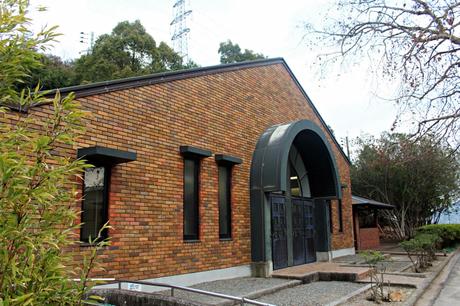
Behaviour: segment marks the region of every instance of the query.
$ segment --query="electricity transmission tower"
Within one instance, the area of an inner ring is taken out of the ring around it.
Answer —
[[[94,32],[87,33],[82,31],[81,33],[80,31],[80,43],[81,43],[87,46],[87,48],[79,52],[79,54],[90,54],[94,46]]]
[[[187,16],[188,18],[193,11],[187,8],[186,0],[174,0],[173,9],[174,15],[173,19],[170,24],[171,29],[172,33],[171,39],[173,44],[173,48],[183,59],[184,63],[188,63],[188,35],[191,29],[187,27]]]

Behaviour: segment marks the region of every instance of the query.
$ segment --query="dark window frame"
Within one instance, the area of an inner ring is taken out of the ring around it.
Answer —
[[[332,200],[328,200],[329,219],[329,225],[330,229],[329,229],[331,234],[335,233],[334,232],[333,227],[333,221],[332,204]]]
[[[222,164],[218,164],[218,190],[219,224],[219,239],[224,240],[232,239],[232,192],[233,182],[232,184],[233,176],[233,165],[229,164],[228,165]],[[226,222],[227,228],[222,228],[224,221],[222,220],[225,216],[221,212],[226,209]],[[225,180],[225,185],[222,185],[221,176],[223,170],[224,171]],[[224,198],[226,203],[221,203]],[[222,193],[226,193],[223,196]],[[225,205],[227,207],[221,207]]]
[[[337,216],[338,214],[339,228],[339,232],[343,232],[343,208],[342,199],[338,199],[337,202],[337,207],[338,211]]]
[[[183,161],[184,168],[183,171],[183,241],[196,241],[200,239],[200,189],[201,159],[196,157],[186,156]],[[194,184],[193,189],[194,190],[193,199],[187,198],[187,187],[186,183],[187,169],[187,161],[194,164],[193,174],[192,175]],[[194,215],[194,221],[193,220],[190,222],[194,222],[193,226],[195,233],[189,233],[186,227],[186,219],[190,217],[189,213],[191,210]],[[190,205],[193,205],[190,210]]]
[[[111,171],[111,167],[107,165],[97,164],[93,164],[95,168],[101,167],[104,168],[104,187],[102,195],[103,196],[101,217],[103,220],[102,224],[106,224],[109,219],[109,203],[110,185]],[[89,226],[89,224],[83,220],[84,214],[85,188],[85,184],[84,177],[83,175],[82,189],[82,193],[81,208],[82,212],[80,218],[81,225],[80,228],[80,241],[86,244],[89,244],[89,237],[83,237],[84,232],[83,228],[86,226]],[[109,235],[108,230],[109,229],[105,229],[101,232],[101,236],[99,240],[95,239],[91,242],[96,243],[101,240],[107,239]],[[90,238],[96,238],[95,236]]]

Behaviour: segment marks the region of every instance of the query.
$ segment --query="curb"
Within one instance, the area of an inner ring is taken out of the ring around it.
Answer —
[[[430,300],[430,304],[434,304],[435,300],[436,301],[440,294],[446,282],[449,278],[456,263],[459,260],[460,256],[460,251],[458,250],[454,253],[458,253],[452,257],[453,258],[449,260],[449,264],[447,266],[448,271],[447,272],[445,277],[440,284],[442,286]],[[440,275],[442,273],[441,271]],[[456,256],[456,260],[455,258]]]
[[[458,249],[454,252],[450,253],[447,257],[448,257],[445,262],[440,265],[438,270],[434,273],[425,279],[422,283],[409,298],[409,299],[404,302],[403,305],[406,306],[411,306],[415,304],[420,298],[423,294],[427,288],[440,274],[447,265],[453,261],[453,258],[456,258],[459,253],[460,255],[460,249]],[[453,264],[450,268],[451,269],[453,268]],[[449,273],[450,275],[450,270]]]

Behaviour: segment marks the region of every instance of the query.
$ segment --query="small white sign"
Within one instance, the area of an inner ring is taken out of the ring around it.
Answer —
[[[97,187],[103,187],[104,185],[104,167],[96,167],[94,168],[89,168],[85,169],[85,176],[84,180],[85,186],[86,188]]]
[[[127,285],[127,289],[133,291],[142,291],[142,289],[141,284],[132,283],[128,283]]]

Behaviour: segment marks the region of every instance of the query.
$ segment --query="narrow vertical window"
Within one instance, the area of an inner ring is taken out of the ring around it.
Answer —
[[[218,167],[218,198],[219,220],[219,239],[228,239],[232,238],[232,186],[234,166],[242,163],[242,159],[232,156],[220,154],[216,154],[215,157]]]
[[[184,202],[183,223],[184,240],[199,240],[199,176],[200,160],[195,158],[184,158]]]
[[[82,223],[80,235],[81,241],[88,242],[97,238],[100,230],[107,221],[108,219],[107,213],[108,209],[108,189],[107,191],[109,172],[110,170],[104,167],[95,167],[86,169],[84,175],[84,179],[83,198],[81,220]],[[102,234],[102,238],[106,237],[108,233],[104,232]]]
[[[219,200],[219,238],[222,239],[231,238],[231,192],[232,170],[231,166],[220,165],[218,168]]]
[[[339,232],[343,232],[343,219],[342,204],[342,200],[340,199],[339,198],[337,202],[338,204],[338,210]]]
[[[332,203],[331,205],[332,201],[330,200],[328,200],[329,219],[330,233],[333,233],[333,220],[332,207]]]

